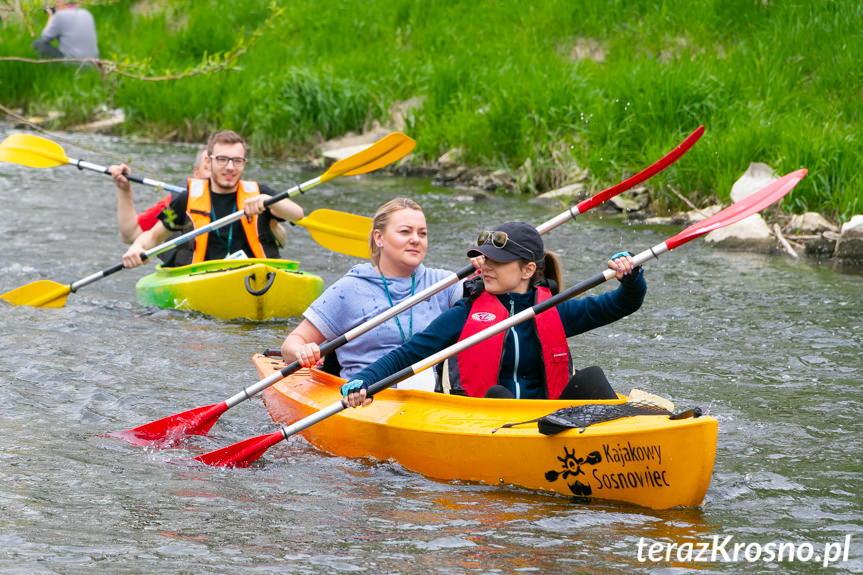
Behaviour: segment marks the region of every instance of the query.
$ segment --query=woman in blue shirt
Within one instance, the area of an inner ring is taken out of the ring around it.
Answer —
[[[335,338],[385,311],[394,305],[452,275],[449,271],[424,267],[423,262],[428,243],[428,232],[425,217],[421,207],[410,199],[396,198],[382,205],[376,212],[370,237],[371,263],[358,264],[332,285],[303,313],[304,319],[287,337],[281,347],[282,356],[287,361],[297,360],[303,367],[315,366],[321,359],[319,344]],[[389,320],[339,347],[335,352],[341,368],[340,376],[347,379],[378,358],[409,340],[412,335],[425,329],[431,321],[461,298],[462,284],[454,284]],[[422,374],[423,378],[413,383],[418,387],[430,390],[434,388],[433,374]]]

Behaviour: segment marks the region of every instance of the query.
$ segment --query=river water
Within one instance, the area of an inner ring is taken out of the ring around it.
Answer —
[[[698,406],[720,421],[717,457],[711,485],[701,508],[658,511],[614,503],[582,503],[516,488],[433,481],[392,464],[324,455],[297,437],[272,448],[252,469],[230,470],[170,465],[174,458],[194,452],[145,450],[100,436],[191,408],[221,401],[258,379],[250,355],[279,345],[296,320],[259,323],[217,320],[193,313],[142,308],[136,303],[134,285],[151,267],[123,271],[71,294],[62,309],[42,309],[0,303],[0,568],[3,573],[484,573],[684,573],[696,568],[705,573],[822,573],[825,544],[836,559],[826,572],[863,573],[863,511],[860,386],[863,376],[863,274],[807,260],[724,251],[696,240],[647,265],[648,294],[643,308],[632,317],[569,341],[577,365],[601,364],[620,393],[636,387],[671,398],[679,408]],[[0,163],[0,292],[42,279],[68,284],[117,262],[124,249],[115,227],[116,192],[110,177],[65,166],[41,170]],[[516,197],[473,202],[464,191],[431,187],[426,180],[370,176],[337,179],[298,198],[307,211],[325,207],[366,215],[395,195],[408,195],[424,205],[431,231],[428,265],[455,269],[465,265],[464,250],[478,231],[510,218],[540,224],[560,212]],[[639,252],[674,234],[676,229],[631,226],[613,217],[588,214],[549,233],[546,245],[561,255],[569,285],[602,271],[607,256],[624,248]],[[60,142],[68,156],[110,165],[109,151],[168,182],[180,181],[190,170],[195,147],[66,134]],[[731,537],[725,549],[747,544],[750,556],[769,542],[795,544],[796,560],[779,563],[708,553],[702,562],[688,562],[684,553],[652,562],[645,546],[653,542],[705,545]],[[259,398],[233,409],[190,449],[209,451],[274,429]],[[289,228],[290,256],[330,284],[356,261],[322,249],[301,228]],[[254,160],[246,175],[281,189],[317,176],[281,162]],[[158,199],[157,192],[136,185],[139,209]]]

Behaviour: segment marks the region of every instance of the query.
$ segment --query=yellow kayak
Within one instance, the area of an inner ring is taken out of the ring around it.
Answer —
[[[534,420],[566,407],[586,405],[602,410],[624,405],[627,399],[588,401],[481,399],[411,390],[388,389],[378,393],[370,407],[344,410],[307,428],[301,433],[312,445],[332,454],[348,457],[373,457],[381,461],[394,460],[409,469],[435,479],[473,481],[493,485],[511,485],[572,496],[622,501],[657,509],[701,505],[709,484],[714,464],[718,427],[716,419],[708,416],[671,419],[666,415],[640,415],[624,417],[548,435],[540,433]],[[266,389],[262,397],[273,420],[287,425],[338,402],[344,380],[320,371],[302,369]],[[284,366],[281,360],[257,354],[253,359],[263,378]],[[501,427],[509,423],[522,423],[511,427]]]
[[[318,276],[300,271],[296,261],[269,259],[235,259],[231,260],[214,260],[178,267],[157,267],[155,272],[140,279],[136,285],[137,299],[141,305],[151,305],[171,309],[193,310],[224,319],[246,318],[252,320],[261,320],[299,316],[323,291],[324,281]]]

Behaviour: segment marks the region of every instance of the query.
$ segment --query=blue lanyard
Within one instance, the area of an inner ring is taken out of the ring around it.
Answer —
[[[231,255],[231,248],[234,225],[232,222],[229,227],[227,243],[227,255]],[[216,220],[213,204],[211,199],[211,222]],[[215,229],[214,231],[219,238],[224,244],[224,240],[219,230],[219,229]],[[233,208],[232,213],[237,211],[237,203],[235,199]]]
[[[409,332],[407,339],[398,317],[394,318],[398,327],[403,343],[404,343],[412,336],[413,328],[413,308],[410,309]],[[392,308],[394,304],[388,289],[388,282],[382,272],[380,272],[383,285],[388,301]],[[412,279],[410,296],[413,296],[415,292],[415,271],[411,276],[411,281]]]

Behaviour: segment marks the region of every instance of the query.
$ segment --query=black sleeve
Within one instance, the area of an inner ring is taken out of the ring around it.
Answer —
[[[170,203],[157,217],[169,231],[181,231],[190,223],[187,218],[186,209],[188,198],[188,190],[173,197]]]
[[[258,183],[260,194],[266,194],[274,197],[280,193],[274,189],[264,184]],[[267,212],[271,218],[277,221],[282,222],[286,220],[280,218],[273,213],[268,209]]]

